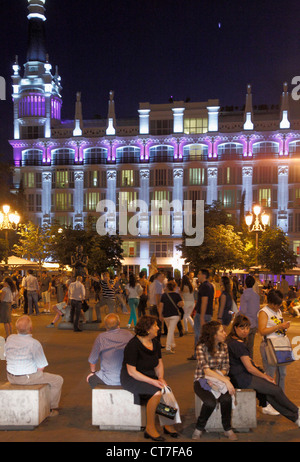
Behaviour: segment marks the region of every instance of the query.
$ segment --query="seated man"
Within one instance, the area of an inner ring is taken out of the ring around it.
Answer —
[[[49,384],[50,388],[51,404],[50,403],[51,412],[50,416],[54,416],[58,415],[58,410],[63,380],[61,376],[43,372],[44,368],[48,366],[48,363],[44,353],[43,348],[39,341],[32,337],[32,322],[29,316],[26,315],[19,318],[16,323],[17,334],[10,335],[7,340],[5,346],[5,351],[7,375],[8,380],[11,384],[20,385],[30,385]]]
[[[122,365],[124,352],[125,347],[133,335],[126,329],[120,329],[120,317],[112,312],[105,317],[104,321],[106,332],[99,334],[95,341],[88,360],[90,364],[91,374],[88,375],[87,380],[92,389],[101,384],[116,386],[120,386],[120,373]],[[96,366],[99,359],[100,359],[101,369],[96,373]]]

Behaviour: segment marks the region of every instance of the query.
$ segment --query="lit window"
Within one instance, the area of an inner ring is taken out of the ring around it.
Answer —
[[[134,184],[134,171],[132,170],[122,170],[121,185],[123,187],[129,186],[133,186]]]
[[[185,118],[184,121],[184,133],[187,134],[197,134],[206,133],[208,130],[208,119],[206,118]]]
[[[259,191],[259,204],[264,207],[271,207],[271,189],[269,188],[260,188]]]

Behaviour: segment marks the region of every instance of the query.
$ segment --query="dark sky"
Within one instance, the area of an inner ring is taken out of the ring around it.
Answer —
[[[47,46],[53,71],[58,64],[63,86],[63,119],[73,118],[77,90],[82,92],[83,116],[87,119],[98,113],[106,118],[109,90],[115,90],[115,104],[117,117],[137,116],[138,102],[165,103],[171,95],[176,100],[205,101],[212,98],[219,98],[221,106],[229,105],[240,106],[244,104],[247,84],[252,83],[253,104],[278,104],[284,80],[288,82],[290,92],[292,78],[300,74],[299,58],[300,54],[300,4],[299,0],[121,0],[46,0],[46,24]],[[9,159],[12,151],[6,140],[12,137],[11,68],[15,55],[19,54],[19,64],[24,67],[27,45],[27,0],[0,0],[0,76],[5,77],[7,85],[7,101],[0,101],[0,154]]]

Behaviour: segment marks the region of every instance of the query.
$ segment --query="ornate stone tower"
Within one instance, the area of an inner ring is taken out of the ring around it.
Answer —
[[[35,139],[40,138],[42,139],[51,137],[51,128],[57,124],[61,118],[61,108],[62,104],[60,79],[57,69],[53,76],[51,72],[52,67],[48,60],[48,56],[46,52],[45,27],[45,0],[28,0],[28,36],[27,61],[24,66],[24,77],[20,76],[20,69],[17,56],[13,66],[14,74],[12,77],[13,83],[14,125],[14,139],[18,140]],[[47,156],[45,152],[43,162],[47,162]],[[22,160],[20,157],[20,166]]]

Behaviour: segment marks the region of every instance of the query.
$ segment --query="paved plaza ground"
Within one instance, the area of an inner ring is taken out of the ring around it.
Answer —
[[[145,442],[142,432],[124,432],[100,431],[98,427],[92,425],[91,390],[85,379],[89,372],[89,366],[87,360],[94,341],[100,331],[84,331],[80,333],[76,333],[71,330],[51,329],[46,327],[54,316],[46,313],[39,316],[32,316],[34,328],[34,335],[43,345],[49,364],[47,371],[61,375],[65,379],[62,394],[60,416],[53,418],[47,418],[39,427],[32,431],[0,431],[0,442],[102,442],[113,447],[115,443],[136,443]],[[192,446],[199,444],[192,441],[191,437],[195,424],[193,379],[196,362],[187,360],[193,351],[193,333],[176,339],[177,346],[175,355],[164,355],[165,378],[173,390],[179,404],[183,424],[177,426],[181,436],[176,440],[167,437],[166,444],[172,443],[178,445],[187,443]],[[281,416],[274,417],[262,414],[261,409],[257,406],[257,427],[249,432],[237,434],[240,442],[300,442],[300,429],[293,423]],[[300,361],[297,361],[288,367],[286,382],[286,394],[296,405],[300,406]],[[201,442],[223,442],[227,441],[221,433],[206,433],[202,438]],[[300,320],[290,317],[291,323],[289,335],[292,339],[300,335]],[[260,336],[257,334],[255,345],[255,361],[261,366],[259,351]],[[0,380],[6,382],[5,361],[0,361]],[[121,314],[121,327],[125,328],[128,321],[129,315]],[[4,335],[3,325],[0,325],[0,335]],[[13,316],[13,324],[17,318]],[[99,326],[103,330],[103,325]]]

